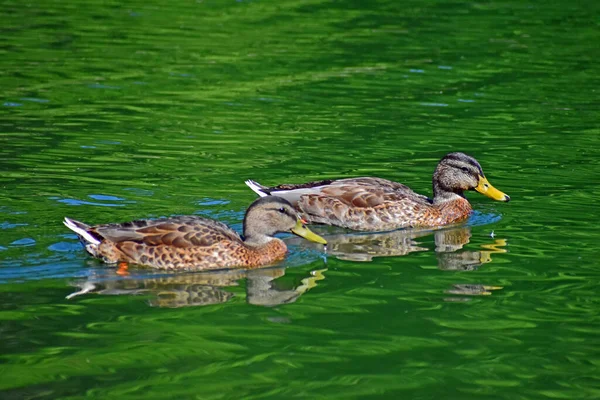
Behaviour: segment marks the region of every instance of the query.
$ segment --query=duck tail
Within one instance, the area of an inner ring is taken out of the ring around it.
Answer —
[[[96,245],[101,244],[101,238],[99,238],[92,232],[90,232],[91,227],[81,222],[65,217],[63,222],[65,226],[76,233],[82,240],[89,244]]]
[[[249,188],[261,197],[265,197],[269,195],[268,188],[262,185],[255,181],[251,180],[246,180],[245,183]]]

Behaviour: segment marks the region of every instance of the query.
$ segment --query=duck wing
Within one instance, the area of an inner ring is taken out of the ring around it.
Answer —
[[[321,191],[322,194],[332,197],[337,197],[342,201],[349,205],[356,207],[374,207],[380,204],[387,202],[401,201],[407,198],[414,198],[431,204],[431,200],[425,196],[416,193],[406,185],[385,179],[374,177],[361,177],[357,178],[342,179],[334,181],[329,185],[325,186]]]
[[[132,242],[149,246],[171,246],[179,248],[200,247],[206,247],[222,241],[242,242],[240,236],[226,225],[220,222],[197,216],[181,216],[152,220],[139,220],[125,223],[97,225],[89,228],[89,232],[94,236],[98,236],[116,244],[127,242]]]
[[[295,206],[309,222],[333,225],[359,230],[382,230],[395,229],[404,225],[399,219],[406,215],[412,215],[423,209],[431,206],[432,202],[428,197],[416,193],[404,184],[376,177],[361,177],[345,179],[318,181],[301,184],[284,184],[269,188],[252,181],[246,182],[252,189],[261,196],[274,195],[285,198]]]
[[[303,196],[316,196],[322,198],[335,198],[347,205],[355,207],[373,207],[386,202],[402,201],[408,197],[424,203],[431,204],[432,202],[428,197],[418,194],[404,184],[376,177],[361,177],[355,178],[316,181],[300,184],[283,184],[272,187],[267,187],[250,180],[245,183],[254,191],[262,197],[269,195],[274,195],[284,198],[297,207],[297,204]]]

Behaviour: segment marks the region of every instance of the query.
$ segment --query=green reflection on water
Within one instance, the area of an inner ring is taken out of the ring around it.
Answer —
[[[592,3],[451,2],[209,1],[181,3],[135,2],[47,2],[27,5],[8,1],[2,5],[0,124],[0,388],[3,398],[280,398],[286,396],[336,398],[597,398],[600,394],[597,370],[598,297],[595,283],[599,277],[595,199],[600,195],[597,60],[598,4]],[[340,237],[325,261],[313,248],[292,242],[290,258],[283,264],[250,276],[154,276],[142,271],[124,280],[89,259],[61,223],[64,214],[95,223],[182,214],[205,214],[240,228],[243,211],[255,196],[242,183],[249,177],[265,183],[371,175],[402,181],[421,193],[430,194],[431,174],[438,159],[448,151],[464,151],[477,157],[493,184],[512,196],[511,204],[496,204],[478,195],[468,195],[478,213],[463,230],[372,238]],[[86,281],[95,284],[94,291],[65,300]]]

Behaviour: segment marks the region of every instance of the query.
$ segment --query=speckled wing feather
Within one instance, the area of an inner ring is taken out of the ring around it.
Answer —
[[[295,200],[295,206],[302,212],[302,216],[310,222],[328,224],[358,230],[371,231],[395,229],[411,225],[403,221],[410,221],[413,216],[422,215],[425,211],[430,209],[431,201],[425,196],[415,193],[405,185],[384,179],[371,177],[356,178],[314,182],[297,185],[281,185],[267,190],[272,194]]]
[[[196,216],[183,216],[153,220],[141,220],[119,224],[108,224],[93,226],[90,231],[113,243],[132,242],[149,246],[167,245],[179,248],[210,246],[221,241],[242,242],[240,236],[226,225],[220,222]]]
[[[241,251],[245,255],[243,242],[238,234],[226,225],[219,222],[195,216],[183,216],[154,220],[142,220],[119,224],[110,224],[94,226],[89,230],[95,235],[105,238],[96,249],[91,249],[92,253],[108,262],[122,261],[168,269],[211,269],[232,266],[239,262],[238,256]]]

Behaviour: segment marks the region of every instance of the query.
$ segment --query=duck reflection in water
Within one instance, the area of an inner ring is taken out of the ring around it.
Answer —
[[[293,302],[307,291],[316,286],[317,281],[323,279],[322,270],[311,271],[309,276],[301,280],[300,285],[290,289],[281,289],[275,280],[285,275],[286,267],[277,267],[247,270],[239,269],[208,272],[196,272],[144,277],[119,277],[114,275],[114,270],[105,270],[112,275],[102,276],[95,276],[74,284],[81,289],[69,295],[68,299],[88,293],[93,293],[105,295],[150,295],[149,305],[156,307],[168,307],[172,308],[207,305],[225,303],[238,294],[225,289],[238,286],[241,279],[246,279],[246,299],[249,304],[264,306],[274,306]]]
[[[506,253],[506,240],[496,238],[490,243],[480,245],[482,250],[462,250],[465,245],[469,243],[472,235],[471,227],[465,226],[431,231],[431,229],[421,230],[412,229],[378,233],[357,233],[323,234],[328,242],[328,255],[344,260],[370,262],[375,257],[403,256],[415,252],[431,250],[416,240],[433,234],[435,243],[435,251],[439,269],[447,271],[473,271],[482,265],[492,261],[492,254],[499,253]],[[456,295],[490,295],[492,290],[502,289],[502,287],[477,284],[456,284],[445,293]],[[457,298],[449,298],[448,301],[456,301]],[[295,237],[292,241],[301,244]]]
[[[427,251],[431,250],[416,240],[433,234],[435,242],[435,250],[438,261],[439,268],[443,270],[473,270],[486,263],[491,262],[491,254],[498,253],[505,253],[506,240],[502,239],[495,239],[492,243],[480,245],[484,250],[467,250],[459,251],[469,242],[472,235],[470,226],[459,227],[432,231],[431,229],[423,230],[412,229],[378,233],[320,233],[328,239],[327,254],[343,260],[368,262],[377,257],[404,256],[414,252]],[[296,238],[290,238],[286,242],[299,246],[312,247],[310,243],[304,243]]]
[[[265,306],[275,306],[294,302],[303,294],[317,285],[318,281],[324,279],[325,269],[313,270],[294,288],[282,288],[276,280],[286,274],[286,266],[248,270],[241,269],[144,277],[116,277],[113,270],[104,270],[111,275],[91,277],[86,280],[74,283],[82,290],[70,294],[67,298],[89,293],[108,295],[132,295],[143,294],[151,296],[150,305],[160,307],[176,307],[197,306],[223,303],[240,294],[225,288],[239,286],[240,280],[246,279],[246,300],[249,304]],[[415,252],[431,250],[416,240],[434,234],[435,251],[439,269],[449,271],[472,271],[484,264],[492,261],[492,254],[505,252],[506,240],[496,238],[490,243],[482,244],[480,250],[463,250],[464,246],[469,243],[472,235],[471,226],[436,230],[401,230],[379,233],[336,232],[322,233],[328,242],[327,254],[343,260],[366,262],[372,261],[376,257],[402,256]],[[477,284],[457,284],[446,290],[448,294],[464,296],[488,295],[502,287]],[[307,242],[291,237],[285,239],[286,244],[306,248],[312,245]],[[464,301],[469,299],[464,297],[449,297],[447,301]]]

